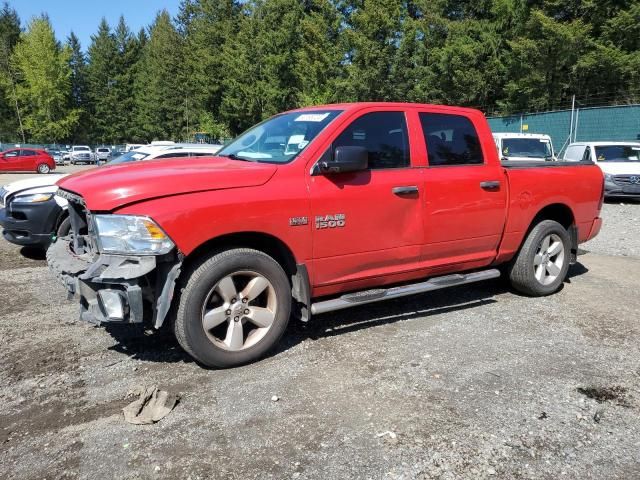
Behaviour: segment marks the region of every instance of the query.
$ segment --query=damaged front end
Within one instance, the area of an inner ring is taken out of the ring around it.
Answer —
[[[125,223],[121,226],[123,218],[131,222],[132,217],[102,215],[102,233],[100,222],[87,210],[81,197],[61,189],[58,194],[68,200],[71,226],[71,234],[67,237],[56,239],[47,252],[47,259],[50,269],[63,283],[68,292],[70,298],[79,297],[81,307],[80,318],[85,321],[98,324],[109,322],[122,324],[147,322],[157,328],[162,326],[170,307],[176,280],[180,272],[182,256],[168,239],[162,248],[150,253],[148,248],[141,253],[123,250],[118,252],[118,247],[130,233],[136,234],[135,229]],[[136,227],[151,231],[150,236],[167,236],[148,218],[133,218]],[[134,237],[130,243],[137,247],[145,244]],[[119,221],[109,223],[113,218]],[[118,226],[125,230],[119,231]]]

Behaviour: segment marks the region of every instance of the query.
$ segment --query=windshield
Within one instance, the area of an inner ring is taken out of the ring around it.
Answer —
[[[74,151],[88,151],[91,150],[87,147],[74,147]]]
[[[640,161],[640,146],[624,145],[611,145],[609,146],[596,146],[595,148],[596,158],[598,162],[636,162]]]
[[[218,155],[243,160],[272,163],[286,163],[292,160],[334,119],[342,112],[338,110],[315,110],[311,111],[293,112],[275,116],[255,126],[239,136],[221,150]]]
[[[106,163],[109,165],[138,161],[141,160],[149,156],[149,154],[143,153],[138,151],[132,150],[117,157]]]
[[[540,158],[542,159],[552,157],[552,152],[549,140],[530,138],[506,138],[502,140],[502,155],[506,157],[519,157]]]

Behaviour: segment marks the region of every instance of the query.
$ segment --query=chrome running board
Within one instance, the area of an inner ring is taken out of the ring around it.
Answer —
[[[311,314],[319,314],[339,310],[355,306],[387,300],[425,292],[497,278],[501,275],[498,269],[490,269],[483,271],[475,272],[464,274],[455,274],[437,277],[432,278],[424,282],[385,289],[375,289],[346,294],[338,298],[318,302],[311,305]]]

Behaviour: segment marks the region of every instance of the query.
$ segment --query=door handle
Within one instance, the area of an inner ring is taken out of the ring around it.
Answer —
[[[501,184],[500,181],[482,181],[481,183],[480,181],[480,186],[482,189],[491,191],[499,189]]]
[[[420,192],[419,191],[417,186],[400,186],[396,187],[392,187],[392,193],[398,196],[405,196],[416,195]]]

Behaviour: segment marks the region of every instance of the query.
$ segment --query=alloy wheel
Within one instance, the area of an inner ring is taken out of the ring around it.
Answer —
[[[544,237],[540,243],[533,260],[535,278],[543,285],[548,285],[556,281],[562,270],[565,260],[565,250],[563,242],[559,235],[553,233]]]
[[[226,276],[219,280],[207,296],[202,309],[202,326],[209,340],[215,345],[221,348],[232,351],[239,351],[244,350],[258,343],[267,333],[275,320],[277,309],[277,301],[275,289],[269,280],[260,274],[252,271],[239,271]]]

